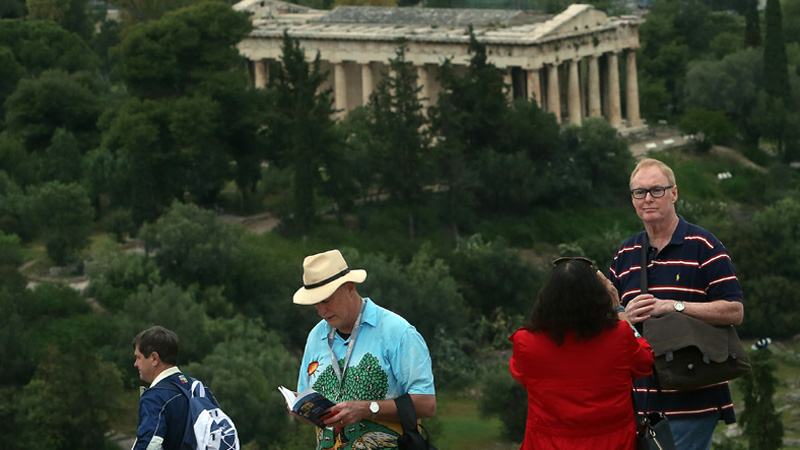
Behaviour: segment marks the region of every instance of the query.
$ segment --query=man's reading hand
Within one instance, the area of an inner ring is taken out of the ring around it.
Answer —
[[[350,401],[345,401],[337,404],[330,409],[330,415],[324,419],[324,423],[330,427],[342,427],[354,424],[357,422],[370,415],[368,407],[368,402]]]

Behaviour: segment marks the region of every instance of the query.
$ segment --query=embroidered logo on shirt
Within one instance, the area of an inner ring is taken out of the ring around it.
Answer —
[[[182,374],[179,375],[179,379],[183,384],[187,384],[188,383],[188,379]]]
[[[676,274],[676,282],[680,280],[680,274]]]

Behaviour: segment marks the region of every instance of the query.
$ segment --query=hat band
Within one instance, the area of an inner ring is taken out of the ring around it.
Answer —
[[[331,282],[346,275],[346,274],[350,272],[351,268],[347,268],[342,271],[326,279],[316,283],[310,284],[304,284],[304,288],[308,290],[309,289],[313,289],[322,286]]]

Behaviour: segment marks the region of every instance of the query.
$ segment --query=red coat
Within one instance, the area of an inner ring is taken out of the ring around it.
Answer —
[[[519,329],[509,338],[514,344],[510,367],[511,375],[528,390],[528,413],[525,437],[521,450],[579,449],[608,450],[635,449],[636,428],[631,396],[632,380],[651,374],[653,361],[652,349],[645,339],[637,338],[627,322],[620,321],[615,329],[605,331],[600,335],[587,341],[576,342],[574,334],[568,333],[563,344],[557,347],[544,333],[533,333],[523,328]]]

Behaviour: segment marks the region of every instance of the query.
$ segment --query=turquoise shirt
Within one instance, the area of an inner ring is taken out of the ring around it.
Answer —
[[[331,355],[328,343],[328,335],[331,328],[323,319],[309,333],[299,373],[297,391],[301,392],[311,387],[335,402],[354,400],[365,401],[391,399],[407,393],[429,395],[435,395],[431,358],[425,341],[412,325],[398,315],[375,304],[367,298],[361,327],[356,339],[340,392],[338,379],[331,365]],[[356,443],[369,437],[374,442],[378,438],[386,444],[375,448],[396,448],[396,438],[401,428],[364,420],[351,427],[318,430],[317,449],[331,448],[335,443],[346,443],[343,449],[360,448]],[[336,333],[332,349],[341,368],[352,336],[346,340]]]

